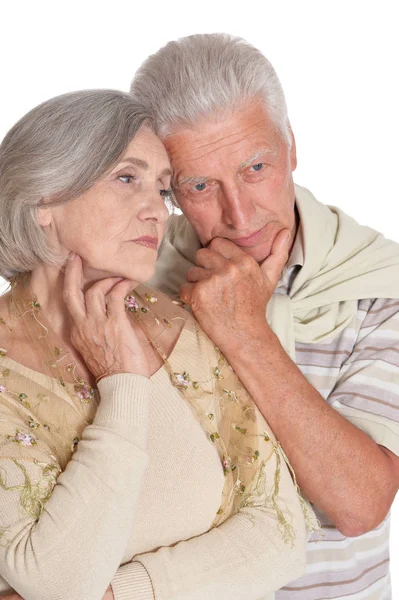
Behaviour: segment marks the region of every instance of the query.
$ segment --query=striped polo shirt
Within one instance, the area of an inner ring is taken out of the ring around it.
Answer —
[[[369,299],[359,301],[356,314],[347,328],[333,340],[318,344],[296,344],[296,363],[305,377],[335,410],[369,435],[377,443],[399,455],[399,299]],[[377,529],[356,538],[346,537],[339,532],[325,514],[314,507],[322,528],[322,536],[315,534],[309,539],[307,551],[307,565],[305,575],[276,593],[275,600],[392,600],[389,570],[389,515]],[[301,242],[298,234],[288,263],[275,293],[286,294],[303,262]]]

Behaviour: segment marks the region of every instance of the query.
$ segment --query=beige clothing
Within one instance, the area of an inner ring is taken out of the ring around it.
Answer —
[[[0,429],[3,433],[0,443],[0,574],[0,591],[15,589],[27,600],[99,600],[112,579],[115,600],[226,599],[271,600],[272,592],[303,573],[307,533],[301,507],[287,467],[281,463],[280,499],[286,518],[291,520],[297,536],[292,548],[283,541],[275,513],[263,502],[244,508],[216,528],[209,530],[220,504],[224,478],[220,458],[193,412],[162,367],[149,379],[132,374],[118,375],[102,380],[99,385],[100,405],[74,403],[55,380],[26,368],[5,356],[0,356]],[[204,335],[198,336],[190,316],[169,360],[176,373],[187,372],[198,381],[209,381],[217,362],[216,349]],[[266,481],[272,482],[277,467],[274,454],[266,469]],[[209,409],[217,418],[218,398],[209,393]],[[256,413],[262,431],[269,429],[260,415]],[[55,437],[56,443],[50,442],[49,432]]]

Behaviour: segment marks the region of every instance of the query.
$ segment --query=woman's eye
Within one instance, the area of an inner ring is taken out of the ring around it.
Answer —
[[[124,183],[130,184],[129,183],[136,177],[129,175],[122,176],[124,175],[118,177],[118,179]]]
[[[203,191],[206,187],[206,183],[202,182],[204,183],[199,183],[194,186],[194,190],[197,191]]]
[[[172,189],[170,188],[166,189],[164,189],[160,190],[160,195],[165,198],[167,199],[171,199],[172,197]]]
[[[264,163],[257,163],[259,164],[252,165],[250,168],[257,172],[261,171],[263,169],[264,165]]]

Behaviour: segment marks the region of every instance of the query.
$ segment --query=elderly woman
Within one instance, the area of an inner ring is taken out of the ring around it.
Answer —
[[[261,599],[303,573],[307,517],[312,517],[300,496],[278,443],[225,359],[205,335],[187,310],[143,284],[152,277],[168,211],[164,200],[170,197],[170,166],[166,152],[139,108],[129,96],[115,91],[85,91],[59,96],[35,108],[13,127],[0,146],[0,275],[11,281],[11,289],[0,300],[0,595],[14,592],[27,600],[97,600],[102,597],[120,599]]]

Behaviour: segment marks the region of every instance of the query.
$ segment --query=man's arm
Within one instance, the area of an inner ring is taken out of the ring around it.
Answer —
[[[228,358],[278,438],[296,473],[298,483],[306,497],[327,514],[344,536],[356,536],[375,528],[385,517],[394,499],[399,484],[399,459],[390,451],[378,445],[368,436],[333,409],[307,380],[288,356],[271,330],[266,326],[256,339],[248,340],[244,351],[238,351],[234,357],[230,354]]]
[[[381,447],[362,431],[333,409],[307,380],[287,354],[265,320],[265,307],[273,292],[288,255],[288,245],[282,234],[273,247],[271,255],[260,268],[255,261],[228,240],[214,239],[209,248],[197,252],[197,266],[188,272],[189,283],[181,286],[181,296],[191,307],[202,328],[226,356],[275,433],[295,470],[298,482],[304,494],[326,514],[344,535],[355,536],[372,529],[384,519],[393,501],[399,482],[399,459],[392,453]]]

